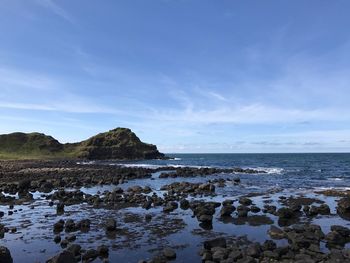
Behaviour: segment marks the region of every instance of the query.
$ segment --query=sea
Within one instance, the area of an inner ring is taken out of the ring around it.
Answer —
[[[344,188],[350,187],[350,153],[277,153],[275,154],[166,154],[172,159],[166,160],[147,160],[127,162],[110,162],[111,165],[116,164],[132,167],[140,167],[157,168],[170,166],[179,167],[196,167],[235,168],[233,167],[250,168],[267,172],[265,173],[240,175],[241,179],[250,181],[251,184],[264,189],[274,187],[303,189],[318,188],[322,189],[339,187]]]

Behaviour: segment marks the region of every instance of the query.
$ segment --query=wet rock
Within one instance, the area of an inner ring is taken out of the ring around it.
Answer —
[[[116,229],[116,220],[112,219],[114,218],[110,218],[106,220],[105,225],[106,231],[115,231]]]
[[[262,250],[265,251],[272,251],[276,249],[277,247],[276,243],[274,241],[270,240],[266,240],[261,247]]]
[[[91,261],[97,258],[99,255],[97,251],[93,249],[90,249],[86,251],[82,256],[82,260],[85,261]]]
[[[326,204],[321,204],[318,209],[319,210],[319,214],[324,215],[329,215],[330,213],[330,207]]]
[[[97,248],[97,252],[99,255],[100,256],[105,258],[108,257],[109,251],[108,247],[104,245],[99,246]]]
[[[47,261],[47,263],[77,263],[77,261],[74,256],[72,252],[65,250],[59,254],[52,258]]]
[[[228,260],[232,260],[230,261],[229,262],[233,261],[235,262],[242,258],[243,256],[242,252],[238,249],[234,249],[234,250],[230,252],[228,256]]]
[[[173,249],[169,248],[165,248],[162,253],[165,258],[170,259],[175,259],[176,257],[176,253]]]
[[[129,187],[127,190],[127,192],[140,193],[143,191],[142,187],[140,186],[131,186],[133,187]]]
[[[74,256],[75,257],[80,255],[81,247],[80,245],[76,244],[71,244],[66,250],[72,253]]]
[[[275,214],[276,210],[277,210],[276,206],[270,205],[264,205],[263,213],[266,213]]]
[[[201,191],[215,192],[215,186],[213,184],[209,183],[204,183],[206,184],[202,184],[198,186],[198,189]]]
[[[64,248],[68,246],[69,242],[67,239],[63,239],[65,240],[62,240],[60,244],[62,248]]]
[[[226,257],[227,259],[227,250],[224,248],[219,247],[215,247],[211,249],[212,254],[212,258],[214,262],[222,262]]]
[[[350,197],[345,197],[343,198],[338,201],[337,212],[340,214],[350,214]]]
[[[13,263],[13,260],[10,252],[9,249],[3,246],[0,246],[0,262],[3,263]]]
[[[260,208],[254,205],[250,207],[250,211],[254,213],[258,213],[262,210]]]
[[[243,197],[239,198],[239,203],[245,206],[248,206],[252,204],[252,200],[246,197]]]
[[[21,190],[25,190],[29,188],[31,184],[31,181],[28,179],[25,179],[21,180],[18,184],[18,188],[21,192]]]
[[[273,225],[272,225],[268,231],[268,233],[272,239],[281,239],[285,238],[285,232],[279,228]]]
[[[64,212],[64,204],[62,203],[58,203],[56,209],[56,213],[59,214],[63,214]]]
[[[205,249],[209,250],[215,247],[217,247],[226,248],[227,244],[226,239],[224,238],[216,238],[214,239],[203,242],[205,243],[203,244]]]
[[[331,231],[334,231],[339,233],[342,237],[346,238],[350,238],[350,229],[346,227],[337,225],[332,225],[331,227]]]
[[[188,200],[184,199],[183,198],[180,202],[180,208],[184,210],[187,210],[188,209],[190,204]]]
[[[198,221],[202,222],[203,223],[212,223],[213,217],[212,215],[203,214],[198,217]]]
[[[221,208],[220,212],[220,216],[223,217],[231,216],[232,212],[234,212],[236,208],[232,205],[225,205]]]
[[[176,202],[168,202],[164,208],[163,206],[163,212],[168,213],[173,211],[178,208],[178,203]]]
[[[248,207],[241,205],[237,207],[237,211],[238,217],[247,217],[248,215],[248,213],[250,209]]]
[[[330,209],[328,205],[326,204],[321,204],[320,206],[316,206],[312,205],[311,207],[305,208],[304,206],[304,212],[309,216],[315,216],[319,214],[324,215],[329,215],[330,213]]]
[[[78,230],[78,226],[75,223],[73,219],[68,219],[67,221],[66,219],[65,226],[65,231],[68,232],[73,232]]]
[[[145,216],[145,220],[148,222],[152,220],[152,215],[150,214],[146,214]]]
[[[339,233],[335,231],[332,231],[328,233],[325,238],[330,245],[338,245],[342,246],[346,243],[346,239]]]
[[[291,208],[284,207],[279,209],[278,208],[277,214],[280,218],[287,219],[289,219],[293,217],[294,215],[293,210],[289,209]]]
[[[256,243],[249,245],[246,250],[246,254],[249,256],[253,257],[254,258],[258,258],[260,255],[262,251],[261,247],[259,243]]]
[[[60,235],[56,235],[54,238],[54,242],[56,243],[60,243],[61,241],[61,236]]]
[[[239,184],[241,181],[241,179],[239,177],[235,177],[234,179],[233,177],[233,181],[235,184]]]
[[[142,206],[142,208],[146,209],[147,210],[151,208],[152,206],[153,201],[152,200],[148,200],[145,202],[144,203]]]
[[[54,232],[57,233],[62,232],[64,228],[64,224],[65,224],[64,220],[60,219],[62,220],[60,220],[54,224]]]
[[[67,235],[66,237],[66,241],[67,240],[70,242],[72,242],[76,240],[76,235]]]
[[[228,200],[224,200],[222,203],[222,206],[229,206],[233,204],[234,202],[234,201],[230,199],[226,199]]]
[[[86,232],[90,229],[91,221],[88,219],[84,219],[80,221],[77,224],[77,228],[79,228],[82,232]]]

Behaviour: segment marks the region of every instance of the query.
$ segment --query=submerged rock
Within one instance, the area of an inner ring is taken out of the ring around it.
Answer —
[[[115,231],[116,229],[116,220],[112,218],[110,218],[106,220],[105,225],[106,231]]]
[[[162,253],[163,253],[163,256],[168,259],[175,259],[176,257],[176,253],[173,249],[169,248],[165,248]]]

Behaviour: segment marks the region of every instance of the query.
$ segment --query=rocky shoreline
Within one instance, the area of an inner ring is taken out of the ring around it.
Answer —
[[[0,237],[5,243],[15,244],[29,236],[34,244],[41,239],[49,242],[51,251],[42,249],[39,253],[40,262],[115,262],[122,249],[133,248],[142,250],[142,246],[152,244],[154,249],[148,249],[148,259],[140,256],[136,253],[129,256],[130,262],[183,262],[182,251],[187,249],[169,244],[169,238],[177,235],[180,240],[181,235],[200,236],[200,241],[194,245],[193,258],[199,262],[350,262],[350,250],[346,247],[350,239],[350,230],[345,222],[350,219],[350,193],[346,191],[324,191],[312,192],[308,195],[292,193],[286,193],[281,190],[233,196],[224,196],[218,193],[218,189],[228,187],[245,187],[240,178],[241,174],[264,174],[264,171],[236,168],[231,169],[176,167],[161,167],[156,169],[105,165],[90,163],[82,165],[72,160],[60,160],[58,161],[0,161]],[[261,228],[264,234],[256,235],[261,242],[237,235],[226,234],[215,230],[218,225],[228,226],[230,224],[242,227],[242,231]],[[19,252],[5,246],[0,246],[0,262],[15,262],[12,257]],[[42,232],[44,236],[39,238],[26,233],[32,228],[43,226]],[[325,220],[326,224],[319,225],[315,222]],[[200,178],[200,181],[186,181],[192,178]],[[89,244],[84,243],[83,237],[89,239]],[[11,239],[15,235],[20,235],[19,239]],[[162,180],[163,184],[157,185],[153,184]]]

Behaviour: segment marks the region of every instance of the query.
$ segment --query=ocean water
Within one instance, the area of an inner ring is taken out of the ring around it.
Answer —
[[[258,169],[266,172],[266,174],[254,174],[240,175],[241,179],[250,180],[252,184],[261,187],[274,187],[303,189],[316,188],[345,188],[350,187],[350,153],[305,153],[301,154],[167,154],[172,160],[151,160],[132,162],[117,162],[126,166],[157,168],[165,166],[177,166],[206,167],[229,168],[237,167]]]

